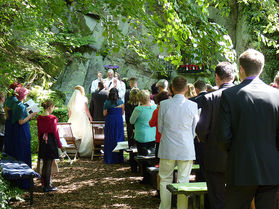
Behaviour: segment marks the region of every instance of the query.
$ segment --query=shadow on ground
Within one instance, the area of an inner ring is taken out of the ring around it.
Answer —
[[[79,159],[71,166],[66,162],[59,163],[59,172],[53,179],[53,186],[57,187],[58,191],[50,193],[43,193],[41,185],[39,180],[35,180],[34,199],[34,204],[30,207],[28,201],[22,202],[14,202],[11,204],[12,208],[38,208],[42,209],[65,208],[99,208],[131,208],[135,209],[140,208],[158,208],[160,200],[157,196],[157,192],[149,185],[141,184],[142,177],[136,174],[130,172],[130,168],[128,164],[107,165],[103,163],[103,159],[97,159],[93,161],[83,158]],[[28,193],[24,193],[24,197],[28,197]]]

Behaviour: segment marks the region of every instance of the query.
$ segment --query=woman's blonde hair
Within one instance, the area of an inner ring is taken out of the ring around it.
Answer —
[[[139,102],[143,104],[149,101],[150,101],[150,92],[147,90],[140,90],[137,94],[137,98],[139,101]]]
[[[132,88],[129,95],[129,99],[128,103],[132,105],[138,105],[139,101],[138,100],[137,95],[140,90],[137,88]]]
[[[190,83],[188,83],[187,86],[188,89],[186,93],[185,92],[185,97],[190,98],[195,97],[197,95],[195,89],[194,85]]]
[[[85,95],[85,91],[83,87],[79,85],[78,85],[74,87],[74,89],[79,90],[84,97]]]

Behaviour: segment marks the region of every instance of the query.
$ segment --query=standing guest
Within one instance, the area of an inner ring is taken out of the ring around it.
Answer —
[[[150,94],[148,90],[140,90],[137,95],[138,100],[140,103],[140,105],[134,108],[133,112],[130,118],[130,122],[131,124],[135,124],[135,139],[138,152],[139,155],[145,155],[149,154],[148,151],[154,149],[155,145],[155,139],[156,129],[155,127],[151,127],[149,126],[149,122],[152,116],[153,112],[156,108],[156,105],[152,105],[150,102]]]
[[[134,125],[130,123],[130,118],[136,106],[137,107],[139,105],[139,101],[137,97],[137,93],[141,90],[137,89],[139,88],[133,87],[129,94],[129,100],[125,105],[125,114],[127,129],[127,133],[128,143],[129,147],[134,146],[135,146],[134,131]]]
[[[90,93],[94,93],[97,89],[98,91],[98,83],[101,82],[102,82],[102,76],[103,76],[101,71],[98,71],[97,74],[97,79],[93,80],[91,86],[90,91],[92,92]]]
[[[208,190],[208,195],[211,209],[225,209],[225,175],[227,155],[218,145],[216,136],[217,132],[217,120],[219,113],[220,106],[220,102],[222,91],[233,86],[234,75],[235,71],[233,65],[227,62],[221,62],[216,66],[215,71],[215,77],[216,83],[219,88],[219,90],[207,94],[201,97],[201,102],[202,109],[199,121],[196,128],[196,132],[199,139],[203,142],[204,148],[204,156],[203,160],[205,169],[205,173]]]
[[[264,66],[264,55],[253,49],[249,49],[240,55],[239,60],[240,69],[239,70],[239,76],[242,81],[239,85],[227,89],[222,92],[220,104],[220,120],[218,124],[217,136],[219,141],[224,149],[228,154],[227,178],[226,193],[226,209],[243,209],[249,208],[253,197],[255,198],[255,207],[259,209],[274,209],[276,205],[276,196],[279,186],[279,153],[279,94],[278,90],[269,86],[262,82],[259,78]]]
[[[159,93],[163,91],[166,91],[167,93],[168,89],[168,81],[165,79],[161,79],[157,82],[156,86],[158,87]]]
[[[274,78],[274,87],[278,88],[279,90],[279,73],[277,73],[277,74]]]
[[[198,108],[201,108],[200,99],[201,101],[202,96],[206,94],[208,92],[206,91],[207,87],[205,81],[201,80],[197,80],[194,84],[195,91],[197,95],[193,97],[190,98],[190,100],[196,102],[198,104]]]
[[[39,149],[38,158],[43,160],[42,176],[43,180],[43,191],[45,192],[49,192],[57,190],[57,188],[51,186],[51,181],[52,165],[54,160],[59,158],[58,152],[58,148],[62,148],[62,145],[60,141],[57,125],[57,120],[56,116],[50,114],[53,112],[54,108],[54,104],[51,100],[47,100],[42,103],[42,108],[43,106],[44,110],[43,114],[38,116],[37,121],[38,132],[39,144]]]
[[[127,104],[129,100],[129,96],[130,92],[133,88],[138,88],[138,82],[136,78],[133,77],[129,79],[129,88],[126,90],[125,95],[125,108],[126,108],[126,104]],[[127,118],[126,121],[127,123]],[[125,110],[126,113],[126,109]]]
[[[119,97],[124,103],[125,101],[126,85],[121,79],[121,77],[119,73],[115,73],[115,77],[119,83],[118,89],[119,95]]]
[[[212,85],[208,84],[206,84],[206,91],[209,93],[214,91],[217,89],[214,89],[214,87]]]
[[[194,85],[190,83],[187,84],[187,89],[188,89],[185,94],[185,97],[189,99],[194,97],[197,96],[197,93],[196,93]]]
[[[14,144],[11,155],[13,157],[17,160],[25,162],[30,168],[32,168],[31,159],[31,138],[29,122],[37,113],[35,112],[28,114],[26,107],[23,103],[28,93],[27,89],[23,87],[18,87],[15,89],[15,93],[18,101],[13,104],[11,118],[12,128],[13,136],[12,134]],[[21,187],[27,190],[30,186],[30,181],[28,180],[23,180],[22,183]]]
[[[134,130],[134,125],[130,124],[130,120],[129,122],[132,113],[136,105],[137,107],[138,103],[138,102],[136,98],[136,94],[139,90],[137,87],[137,79],[132,77],[132,78],[129,79],[129,89],[126,90],[125,97],[125,120],[127,127],[127,135],[129,146],[130,147],[135,145],[133,130]],[[138,90],[136,91],[134,91],[134,93],[131,99],[131,103],[130,100],[130,93],[134,88]]]
[[[200,165],[200,168],[198,172],[197,171],[196,180],[199,182],[203,182],[205,181],[205,177],[204,158],[204,146],[203,142],[199,141],[197,137],[195,137],[194,141],[196,157],[196,163]],[[190,100],[197,103],[199,110],[201,107],[201,100],[203,95],[207,94],[206,89],[206,85],[205,81],[201,80],[197,80],[194,84],[195,91],[197,95],[188,99]],[[208,202],[207,203],[208,205]]]
[[[188,100],[184,96],[187,90],[187,79],[181,76],[176,76],[172,82],[172,86],[175,96],[172,98],[161,102],[158,117],[158,131],[162,134],[160,143],[158,156],[160,159],[159,173],[160,179],[160,199],[161,197],[160,209],[171,209],[171,193],[165,188],[168,184],[172,183],[174,167],[178,165],[178,182],[189,182],[189,178],[193,162],[195,159],[194,141],[196,124],[198,120],[198,111],[197,104]],[[186,208],[188,204],[187,199],[184,194],[177,195],[177,208]]]
[[[153,100],[154,100],[155,94],[156,96],[159,92],[159,88],[157,86],[157,82],[156,82],[152,84],[151,89],[151,94],[150,99]]]
[[[105,136],[104,145],[104,161],[106,164],[110,164],[123,163],[124,161],[123,155],[123,151],[117,152],[112,152],[115,147],[116,147],[118,142],[124,141],[124,132],[123,119],[122,115],[124,114],[124,106],[123,101],[121,101],[118,94],[118,90],[116,88],[112,88],[109,93],[108,99],[105,101],[104,105],[104,109],[103,113],[105,117],[105,127],[104,132]]]
[[[91,156],[93,145],[92,127],[91,123],[93,120],[91,115],[88,109],[88,101],[85,95],[84,88],[80,85],[75,86],[74,91],[67,105],[68,107],[69,118],[68,122],[72,124],[71,125],[74,137],[81,139],[81,143],[79,148],[79,152],[80,156],[84,157],[88,157]]]
[[[157,108],[154,111],[152,115],[152,117],[149,122],[150,127],[156,127],[155,145],[155,155],[157,163],[159,163],[158,153],[160,140],[161,139],[161,135],[159,131],[158,130],[158,115],[160,103],[162,101],[170,98],[169,92],[163,91],[162,92],[155,96],[155,103],[157,104]]]
[[[3,150],[4,141],[5,125],[5,112],[3,106],[4,101],[5,103],[5,96],[4,92],[0,92],[0,152],[4,151]]]
[[[90,108],[90,113],[94,120],[95,121],[105,121],[105,116],[104,118],[103,111],[104,103],[108,96],[108,91],[105,90],[102,82],[99,82],[98,85],[98,90],[92,93],[91,97]]]
[[[18,101],[16,96],[15,93],[15,88],[20,87],[22,87],[22,84],[15,82],[9,86],[9,90],[11,91],[10,96],[7,97],[4,103],[4,109],[6,118],[5,125],[4,144],[4,150],[6,154],[11,155],[12,155],[14,151],[13,149],[15,145],[14,140],[13,134],[14,132],[12,126],[13,126],[11,122],[12,112],[12,108],[14,104]]]
[[[170,84],[169,91],[168,92],[170,97],[173,97],[174,96],[173,87],[172,89],[172,84]]]

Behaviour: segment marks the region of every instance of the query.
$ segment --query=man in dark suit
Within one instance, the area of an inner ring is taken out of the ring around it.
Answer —
[[[203,160],[204,162],[204,147],[203,142],[201,142],[195,137],[194,141],[196,156],[196,163],[200,165],[200,168],[198,172],[197,171],[196,180],[199,182],[204,182],[205,180],[205,170]],[[197,96],[188,99],[190,100],[197,103],[199,110],[201,107],[201,100],[203,96],[207,93],[206,90],[206,85],[205,81],[201,80],[197,80],[194,84],[195,90],[197,94]]]
[[[105,116],[104,118],[103,111],[104,103],[108,96],[108,92],[107,89],[106,91],[102,82],[99,82],[98,85],[98,90],[92,93],[91,97],[90,106],[90,113],[92,116],[93,117],[93,121],[105,121]]]
[[[200,115],[200,119],[196,127],[196,132],[199,139],[203,142],[204,152],[204,160],[205,174],[208,190],[208,195],[211,209],[225,209],[225,171],[226,153],[222,150],[220,148],[217,143],[216,133],[217,129],[216,121],[218,117],[220,105],[220,101],[221,95],[223,90],[233,86],[234,75],[235,71],[233,65],[227,62],[221,62],[216,66],[215,71],[215,75],[216,85],[220,88],[216,91],[207,94],[201,97],[200,101],[202,110]]]
[[[195,102],[198,104],[198,108],[201,108],[200,104],[201,106],[201,104],[200,100],[204,94],[205,95],[208,92],[206,91],[207,87],[205,81],[201,80],[197,80],[194,84],[195,90],[197,94],[197,96],[196,96],[188,99]]]
[[[220,108],[218,138],[222,146],[228,153],[228,159],[226,195],[226,209],[248,209],[254,196],[255,199],[255,205],[257,209],[275,209],[276,195],[279,186],[279,151],[279,91],[265,84],[258,78],[263,69],[264,63],[264,55],[254,49],[249,49],[239,56],[239,60],[240,68],[239,73],[242,83],[236,86],[223,91],[220,103]]]

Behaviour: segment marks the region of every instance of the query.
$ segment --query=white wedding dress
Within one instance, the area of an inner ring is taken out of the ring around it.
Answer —
[[[79,148],[79,152],[80,156],[84,157],[88,157],[91,156],[91,155],[93,148],[92,126],[87,115],[85,111],[85,104],[87,104],[87,98],[81,94],[80,90],[75,90],[69,101],[68,105],[67,105],[70,111],[71,111],[71,115],[68,121],[71,125],[73,133],[74,136],[81,139],[81,143]]]

